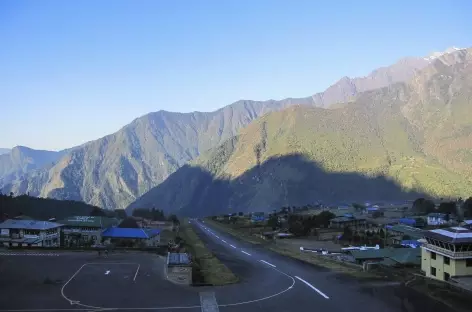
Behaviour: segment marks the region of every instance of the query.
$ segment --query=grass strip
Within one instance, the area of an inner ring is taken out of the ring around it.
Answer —
[[[231,284],[235,283],[239,281],[238,277],[227,267],[207,248],[193,228],[186,222],[179,228],[179,235],[184,241],[185,248],[193,255],[193,280],[194,284],[209,284],[217,286]]]

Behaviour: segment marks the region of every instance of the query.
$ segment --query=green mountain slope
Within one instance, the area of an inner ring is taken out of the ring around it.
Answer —
[[[455,61],[439,58],[415,77],[411,84],[398,84],[385,88],[362,93],[354,103],[329,110],[311,107],[292,107],[283,111],[271,113],[253,122],[238,135],[217,148],[207,152],[169,177],[166,181],[137,200],[128,208],[156,206],[174,212],[189,214],[204,214],[220,209],[249,211],[279,207],[285,205],[304,204],[319,200],[390,199],[411,198],[420,194],[440,196],[463,196],[472,194],[472,160],[463,154],[472,149],[472,132],[471,79],[471,50],[465,50]]]

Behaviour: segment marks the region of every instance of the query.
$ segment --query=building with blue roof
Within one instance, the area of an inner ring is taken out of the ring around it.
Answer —
[[[62,225],[58,223],[45,221],[9,219],[0,224],[0,244],[6,247],[30,247],[34,246],[47,247],[60,247],[60,229]]]
[[[107,229],[102,232],[102,237],[112,243],[122,243],[126,245],[134,245],[132,246],[143,244],[147,247],[155,247],[159,246],[160,240],[160,231],[157,229],[128,228],[127,228],[112,227]]]

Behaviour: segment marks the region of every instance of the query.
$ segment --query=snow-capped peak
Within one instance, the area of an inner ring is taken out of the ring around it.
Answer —
[[[423,59],[427,61],[432,61],[437,58],[445,54],[453,53],[454,52],[460,50],[462,50],[462,48],[458,48],[453,46],[454,47],[447,48],[445,51],[441,52],[434,52],[428,56]]]

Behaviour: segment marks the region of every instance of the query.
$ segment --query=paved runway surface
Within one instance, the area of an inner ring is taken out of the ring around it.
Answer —
[[[241,283],[220,287],[189,287],[176,285],[166,280],[164,274],[165,259],[154,254],[146,253],[111,253],[107,259],[92,252],[74,252],[38,253],[20,252],[0,254],[0,312],[11,311],[102,311],[106,310],[129,311],[201,311],[210,312],[225,311],[229,312],[284,311],[360,311],[364,312],[375,311],[411,311],[450,312],[447,308],[424,297],[398,287],[360,284],[328,270],[312,266],[277,254],[245,242],[239,241],[229,235],[217,232],[200,223],[194,223],[195,229],[217,257],[239,276]]]
[[[219,258],[239,276],[243,279],[242,283],[214,290],[221,311],[242,311],[246,312],[267,311],[341,311],[350,312],[359,311],[366,312],[375,311],[396,312],[403,311],[413,312],[417,311],[444,312],[452,311],[447,307],[400,285],[392,285],[392,283],[362,283],[346,276],[293,259],[278,254],[246,242],[238,240],[232,236],[218,231],[199,221],[191,221],[206,244],[215,254]],[[253,297],[269,297],[268,299],[242,306],[225,306],[225,303],[237,298],[241,300]]]

